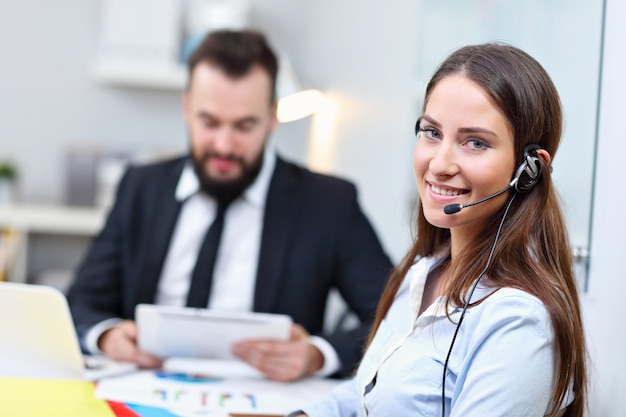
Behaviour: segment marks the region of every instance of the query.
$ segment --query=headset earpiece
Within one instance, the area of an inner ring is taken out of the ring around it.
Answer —
[[[516,170],[513,180],[515,180],[514,190],[519,193],[524,193],[530,190],[538,181],[542,172],[542,165],[536,151],[541,148],[536,144],[532,144],[525,147],[524,152],[524,158],[523,160]]]

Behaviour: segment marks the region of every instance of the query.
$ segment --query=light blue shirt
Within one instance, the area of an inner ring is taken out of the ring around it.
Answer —
[[[475,416],[538,417],[546,415],[551,405],[555,367],[555,362],[551,321],[542,302],[534,296],[514,288],[505,288],[495,291],[479,285],[472,296],[472,301],[478,300],[494,292],[481,303],[468,309],[451,353],[446,380],[446,416]],[[364,357],[355,377],[338,386],[326,400],[302,408],[309,417],[350,416],[379,416],[383,417],[422,416],[441,417],[441,388],[444,363],[462,308],[450,308],[451,322],[445,315],[443,299],[439,298],[418,316],[427,275],[435,260],[423,257],[408,272],[385,319],[381,323],[373,340]],[[376,382],[373,388],[368,387],[375,377]],[[568,397],[564,406],[572,401]]]

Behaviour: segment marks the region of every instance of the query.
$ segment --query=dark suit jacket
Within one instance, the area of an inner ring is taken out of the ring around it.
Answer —
[[[340,376],[352,371],[360,358],[363,342],[367,336],[376,306],[391,265],[373,229],[358,206],[355,187],[345,180],[313,173],[279,158],[268,190],[254,298],[254,311],[287,314],[311,333],[324,337],[336,350],[343,364]],[[140,303],[153,303],[161,271],[181,205],[175,198],[175,189],[186,159],[178,159],[129,169],[120,182],[115,203],[103,229],[93,242],[77,273],[76,279],[67,296],[78,333],[81,338],[92,325],[109,318],[134,319],[135,306]],[[350,331],[322,334],[327,296],[331,288],[337,288],[349,306],[360,319],[362,325]]]

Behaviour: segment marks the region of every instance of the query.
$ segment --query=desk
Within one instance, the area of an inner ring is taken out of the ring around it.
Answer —
[[[0,415],[15,417],[31,417],[35,416],[58,417],[178,417],[166,411],[148,407],[132,406],[117,402],[107,401],[95,398],[93,394],[95,387],[93,383],[80,381],[15,378],[8,378],[0,377]],[[241,414],[227,414],[232,417],[248,417]],[[256,417],[262,416],[257,413]]]
[[[231,392],[231,397],[222,395],[216,402],[222,401],[225,407],[201,408],[176,405],[176,399],[172,397],[167,408],[155,407],[153,400],[157,397],[165,399],[164,395],[190,395],[203,388],[197,385],[162,386],[170,391],[165,394],[155,391],[151,385],[137,386],[129,390],[125,384],[133,384],[140,380],[151,381],[143,377],[150,371],[140,371],[134,378],[132,374],[119,385],[120,390],[118,394],[127,399],[120,401],[98,398],[98,391],[104,383],[110,383],[114,378],[103,380],[94,388],[94,383],[83,381],[0,377],[0,415],[15,417],[30,416],[64,417],[213,417],[282,416],[311,402],[324,397],[339,381],[320,379],[307,379],[293,383],[279,383],[263,379],[241,380],[230,380],[226,378],[218,385],[206,386],[214,392]],[[244,392],[257,396],[258,405],[253,408],[242,406],[244,398],[238,395]],[[152,394],[156,396],[149,401],[153,405],[145,404],[145,394]],[[230,401],[231,405],[225,404]]]

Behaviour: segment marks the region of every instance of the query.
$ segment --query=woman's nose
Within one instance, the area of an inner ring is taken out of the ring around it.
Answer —
[[[448,176],[455,175],[459,170],[456,155],[456,147],[452,144],[442,142],[435,150],[430,161],[429,168],[432,174],[439,176]]]

